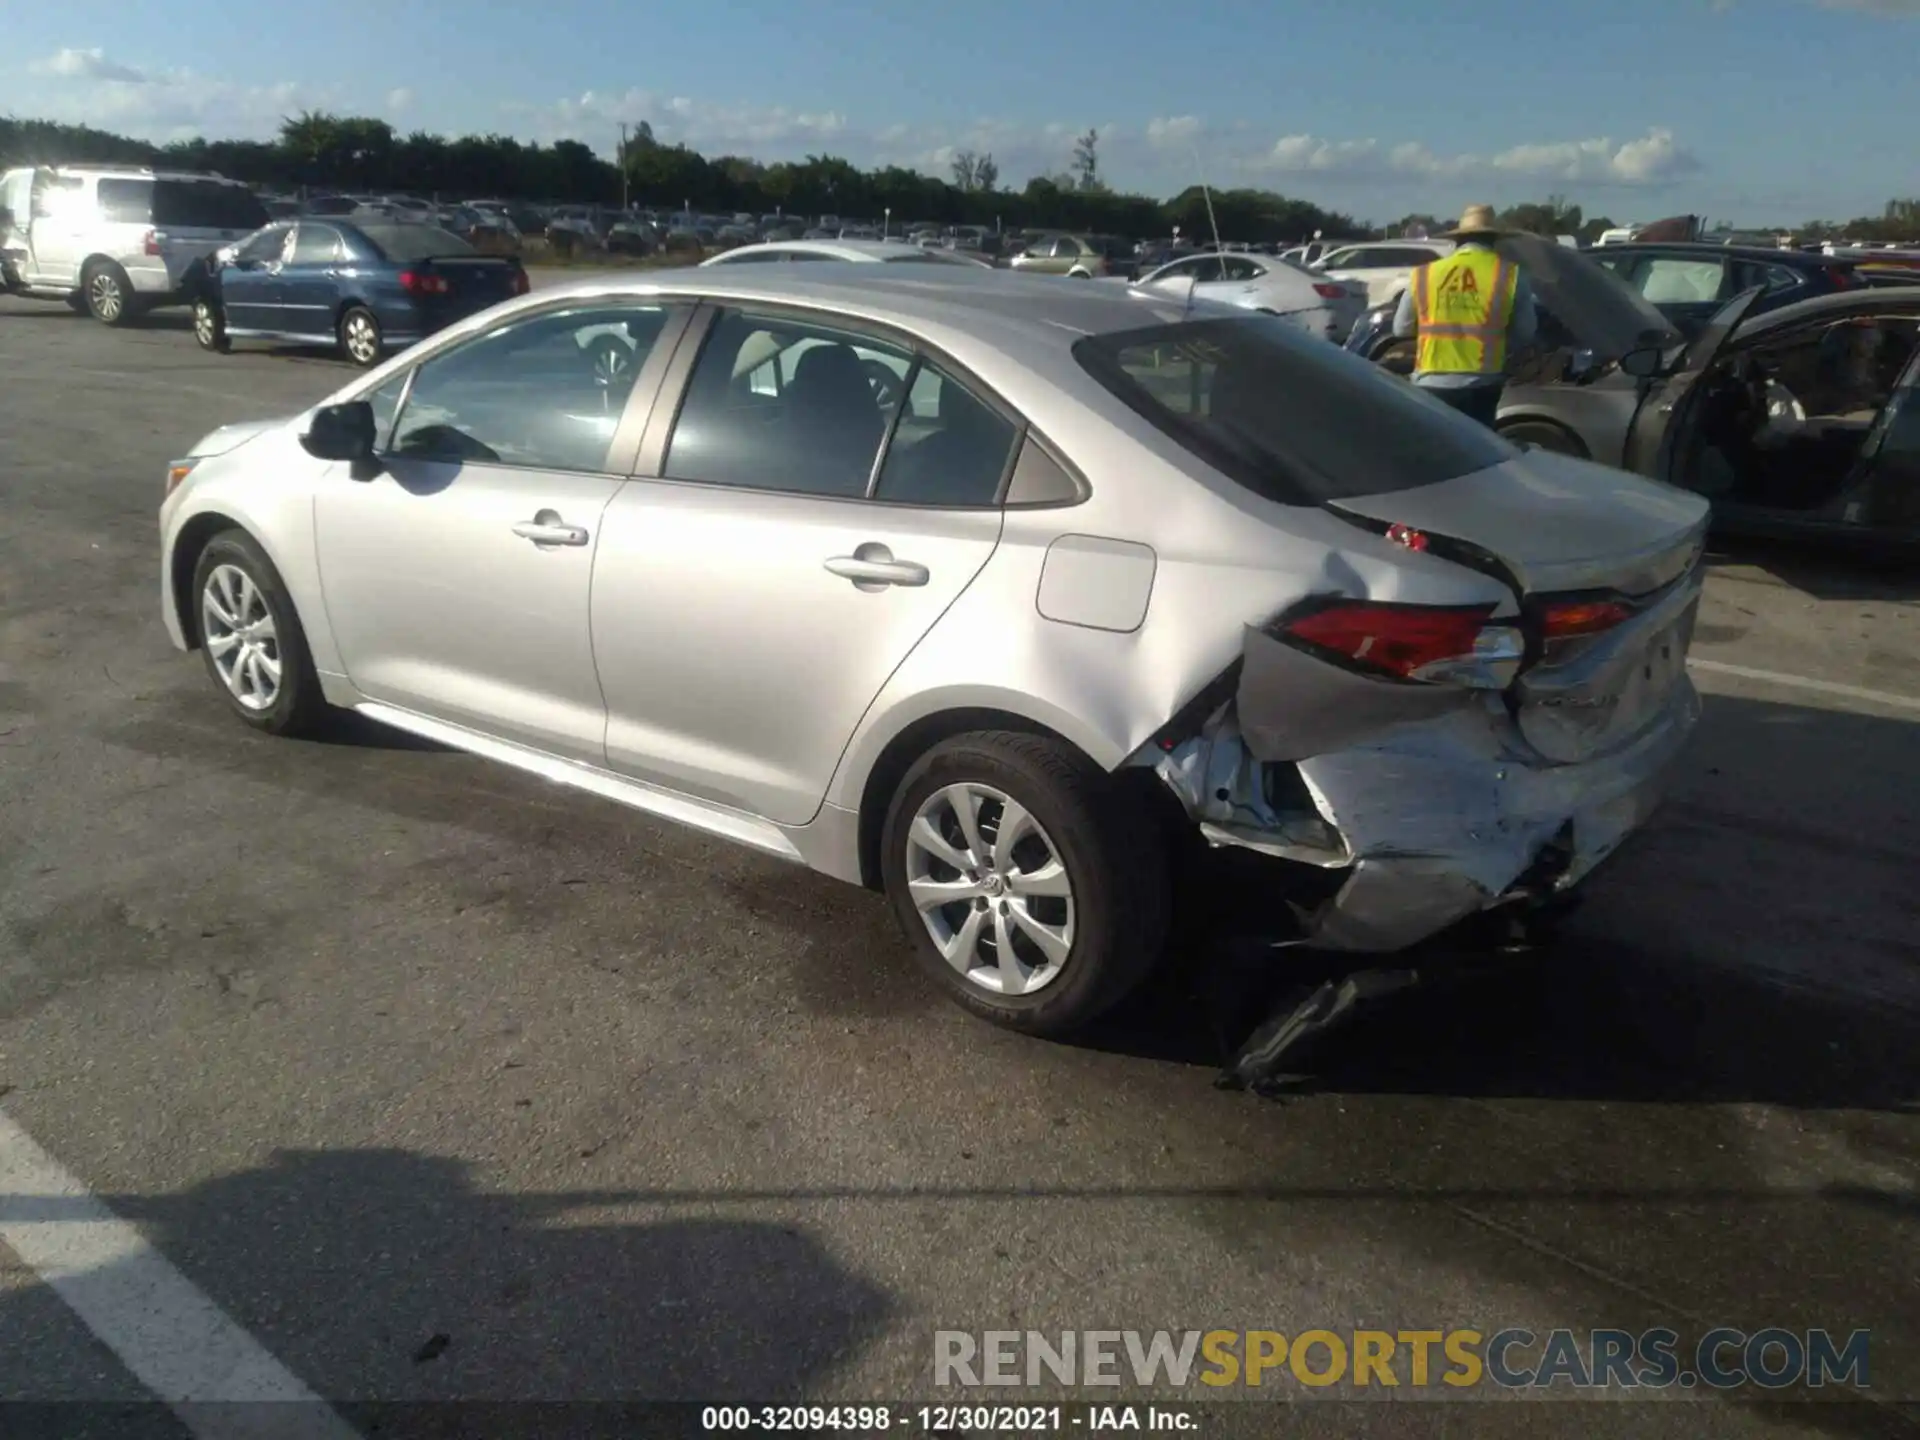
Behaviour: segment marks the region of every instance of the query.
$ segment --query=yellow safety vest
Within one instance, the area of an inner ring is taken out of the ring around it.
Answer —
[[[1417,319],[1416,373],[1502,374],[1506,368],[1507,333],[1518,285],[1518,268],[1493,251],[1479,248],[1465,248],[1416,270],[1410,279]]]

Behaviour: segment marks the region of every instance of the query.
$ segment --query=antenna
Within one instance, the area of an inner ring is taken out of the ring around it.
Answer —
[[[1221,241],[1211,195],[1210,188],[1207,183],[1197,147],[1192,152],[1204,199],[1216,253],[1221,250]]]

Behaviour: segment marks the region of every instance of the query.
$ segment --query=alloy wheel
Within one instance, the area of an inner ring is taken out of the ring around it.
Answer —
[[[193,320],[196,338],[203,347],[212,348],[218,338],[216,318],[211,302],[200,300],[194,305]]]
[[[118,319],[124,307],[124,296],[119,282],[109,270],[99,270],[90,278],[88,292],[90,305],[97,317],[103,321],[110,323]]]
[[[378,336],[375,324],[371,317],[363,313],[357,312],[348,316],[344,326],[345,345],[350,358],[362,365],[370,364],[378,355]]]
[[[633,367],[632,352],[625,346],[616,341],[597,346],[592,357],[593,372],[596,379],[602,386],[613,387],[626,379]]]
[[[969,781],[944,787],[922,803],[907,831],[907,892],[941,955],[969,983],[1002,998],[1032,994],[1056,980],[1068,960],[1075,935],[1075,908],[1070,878],[1056,845],[1031,813],[1004,792]]]
[[[221,679],[237,703],[249,711],[266,711],[278,700],[282,681],[282,659],[275,622],[262,590],[245,570],[233,564],[219,564],[208,574],[201,603],[203,641]]]

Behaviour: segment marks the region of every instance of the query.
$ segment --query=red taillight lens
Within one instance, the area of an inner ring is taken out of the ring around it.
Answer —
[[[516,272],[511,283],[511,294],[521,296],[530,293],[530,281],[525,271],[521,270]]]
[[[1450,679],[1472,684],[1504,685],[1510,680],[1525,652],[1520,632],[1512,627],[1487,625],[1492,606],[1440,607],[1372,602],[1343,602],[1307,613],[1281,625],[1284,635],[1369,670],[1400,679]],[[1470,678],[1475,671],[1486,671],[1486,681]]]
[[[409,270],[401,272],[398,283],[410,294],[419,295],[445,295],[449,289],[447,281],[442,277],[422,272]]]
[[[145,233],[143,240],[143,254],[154,258],[163,254],[159,237],[156,231],[150,230]]]
[[[1859,282],[1851,267],[1829,267],[1826,272],[1831,282],[1836,289],[1843,289],[1855,287]]]
[[[1328,283],[1316,283],[1313,287],[1315,291],[1320,297],[1328,299],[1343,299],[1347,297],[1347,291],[1340,285]]]
[[[1634,612],[1627,606],[1614,600],[1556,602],[1547,606],[1541,614],[1540,629],[1543,641],[1549,643],[1594,635],[1611,629],[1629,619]]]

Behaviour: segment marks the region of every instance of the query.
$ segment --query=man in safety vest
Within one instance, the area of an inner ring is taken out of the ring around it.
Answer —
[[[1467,206],[1456,229],[1445,236],[1458,242],[1454,252],[1414,271],[1397,309],[1393,330],[1396,337],[1416,339],[1414,383],[1455,408],[1492,427],[1504,387],[1508,353],[1531,345],[1538,329],[1532,290],[1518,266],[1498,253],[1494,246],[1500,235],[1492,206]]]

